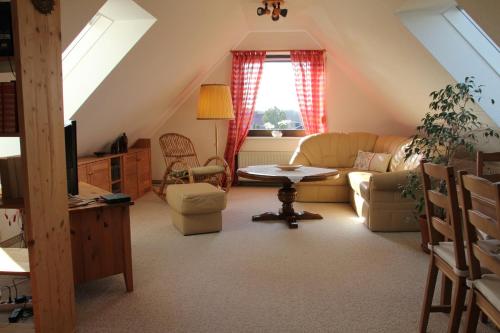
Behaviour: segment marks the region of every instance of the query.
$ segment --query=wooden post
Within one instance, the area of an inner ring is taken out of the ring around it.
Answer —
[[[25,168],[25,177],[26,183],[24,199],[26,216],[24,224],[28,247],[36,332],[75,332],[75,314],[73,278],[66,181],[62,79],[60,9],[60,0],[56,0],[54,10],[46,15],[37,11],[30,0],[13,0],[13,18],[19,114],[20,120],[21,150]]]

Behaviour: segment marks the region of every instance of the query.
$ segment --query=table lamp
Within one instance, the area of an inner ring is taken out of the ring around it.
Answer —
[[[205,84],[201,86],[198,104],[197,119],[200,120],[213,120],[234,119],[232,100],[229,86],[222,84]],[[215,140],[216,154],[218,157],[218,131],[217,122],[215,122]]]

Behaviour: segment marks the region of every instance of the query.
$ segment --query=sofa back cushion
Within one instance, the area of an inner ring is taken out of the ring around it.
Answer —
[[[373,151],[374,146],[377,139],[377,135],[368,133],[326,133],[324,134],[318,134],[307,137],[302,140],[295,152],[291,162],[304,164],[321,167],[332,167],[349,168],[353,167],[357,154],[359,150],[366,151]]]
[[[417,155],[411,156],[405,161],[405,149],[411,142],[411,138],[398,136],[380,136],[375,144],[374,152],[389,153],[393,156],[389,165],[389,171],[391,172],[395,171],[412,170],[418,167],[421,158]]]

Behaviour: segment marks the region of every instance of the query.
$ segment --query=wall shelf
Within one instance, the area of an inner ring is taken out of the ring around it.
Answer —
[[[23,209],[24,207],[24,201],[22,198],[16,199],[10,199],[4,200],[0,195],[0,208],[5,209]]]
[[[20,137],[20,133],[19,132],[13,133],[4,133],[0,132],[0,137]]]

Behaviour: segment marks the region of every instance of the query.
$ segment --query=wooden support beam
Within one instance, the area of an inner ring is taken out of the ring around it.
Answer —
[[[54,10],[49,14],[45,15],[36,10],[30,0],[13,0],[13,14],[14,37],[21,139],[21,152],[24,163],[26,184],[24,201],[26,214],[24,223],[29,255],[36,332],[59,332],[63,333],[75,331],[75,314],[73,278],[66,181],[64,130],[61,51],[60,0],[56,0]]]

